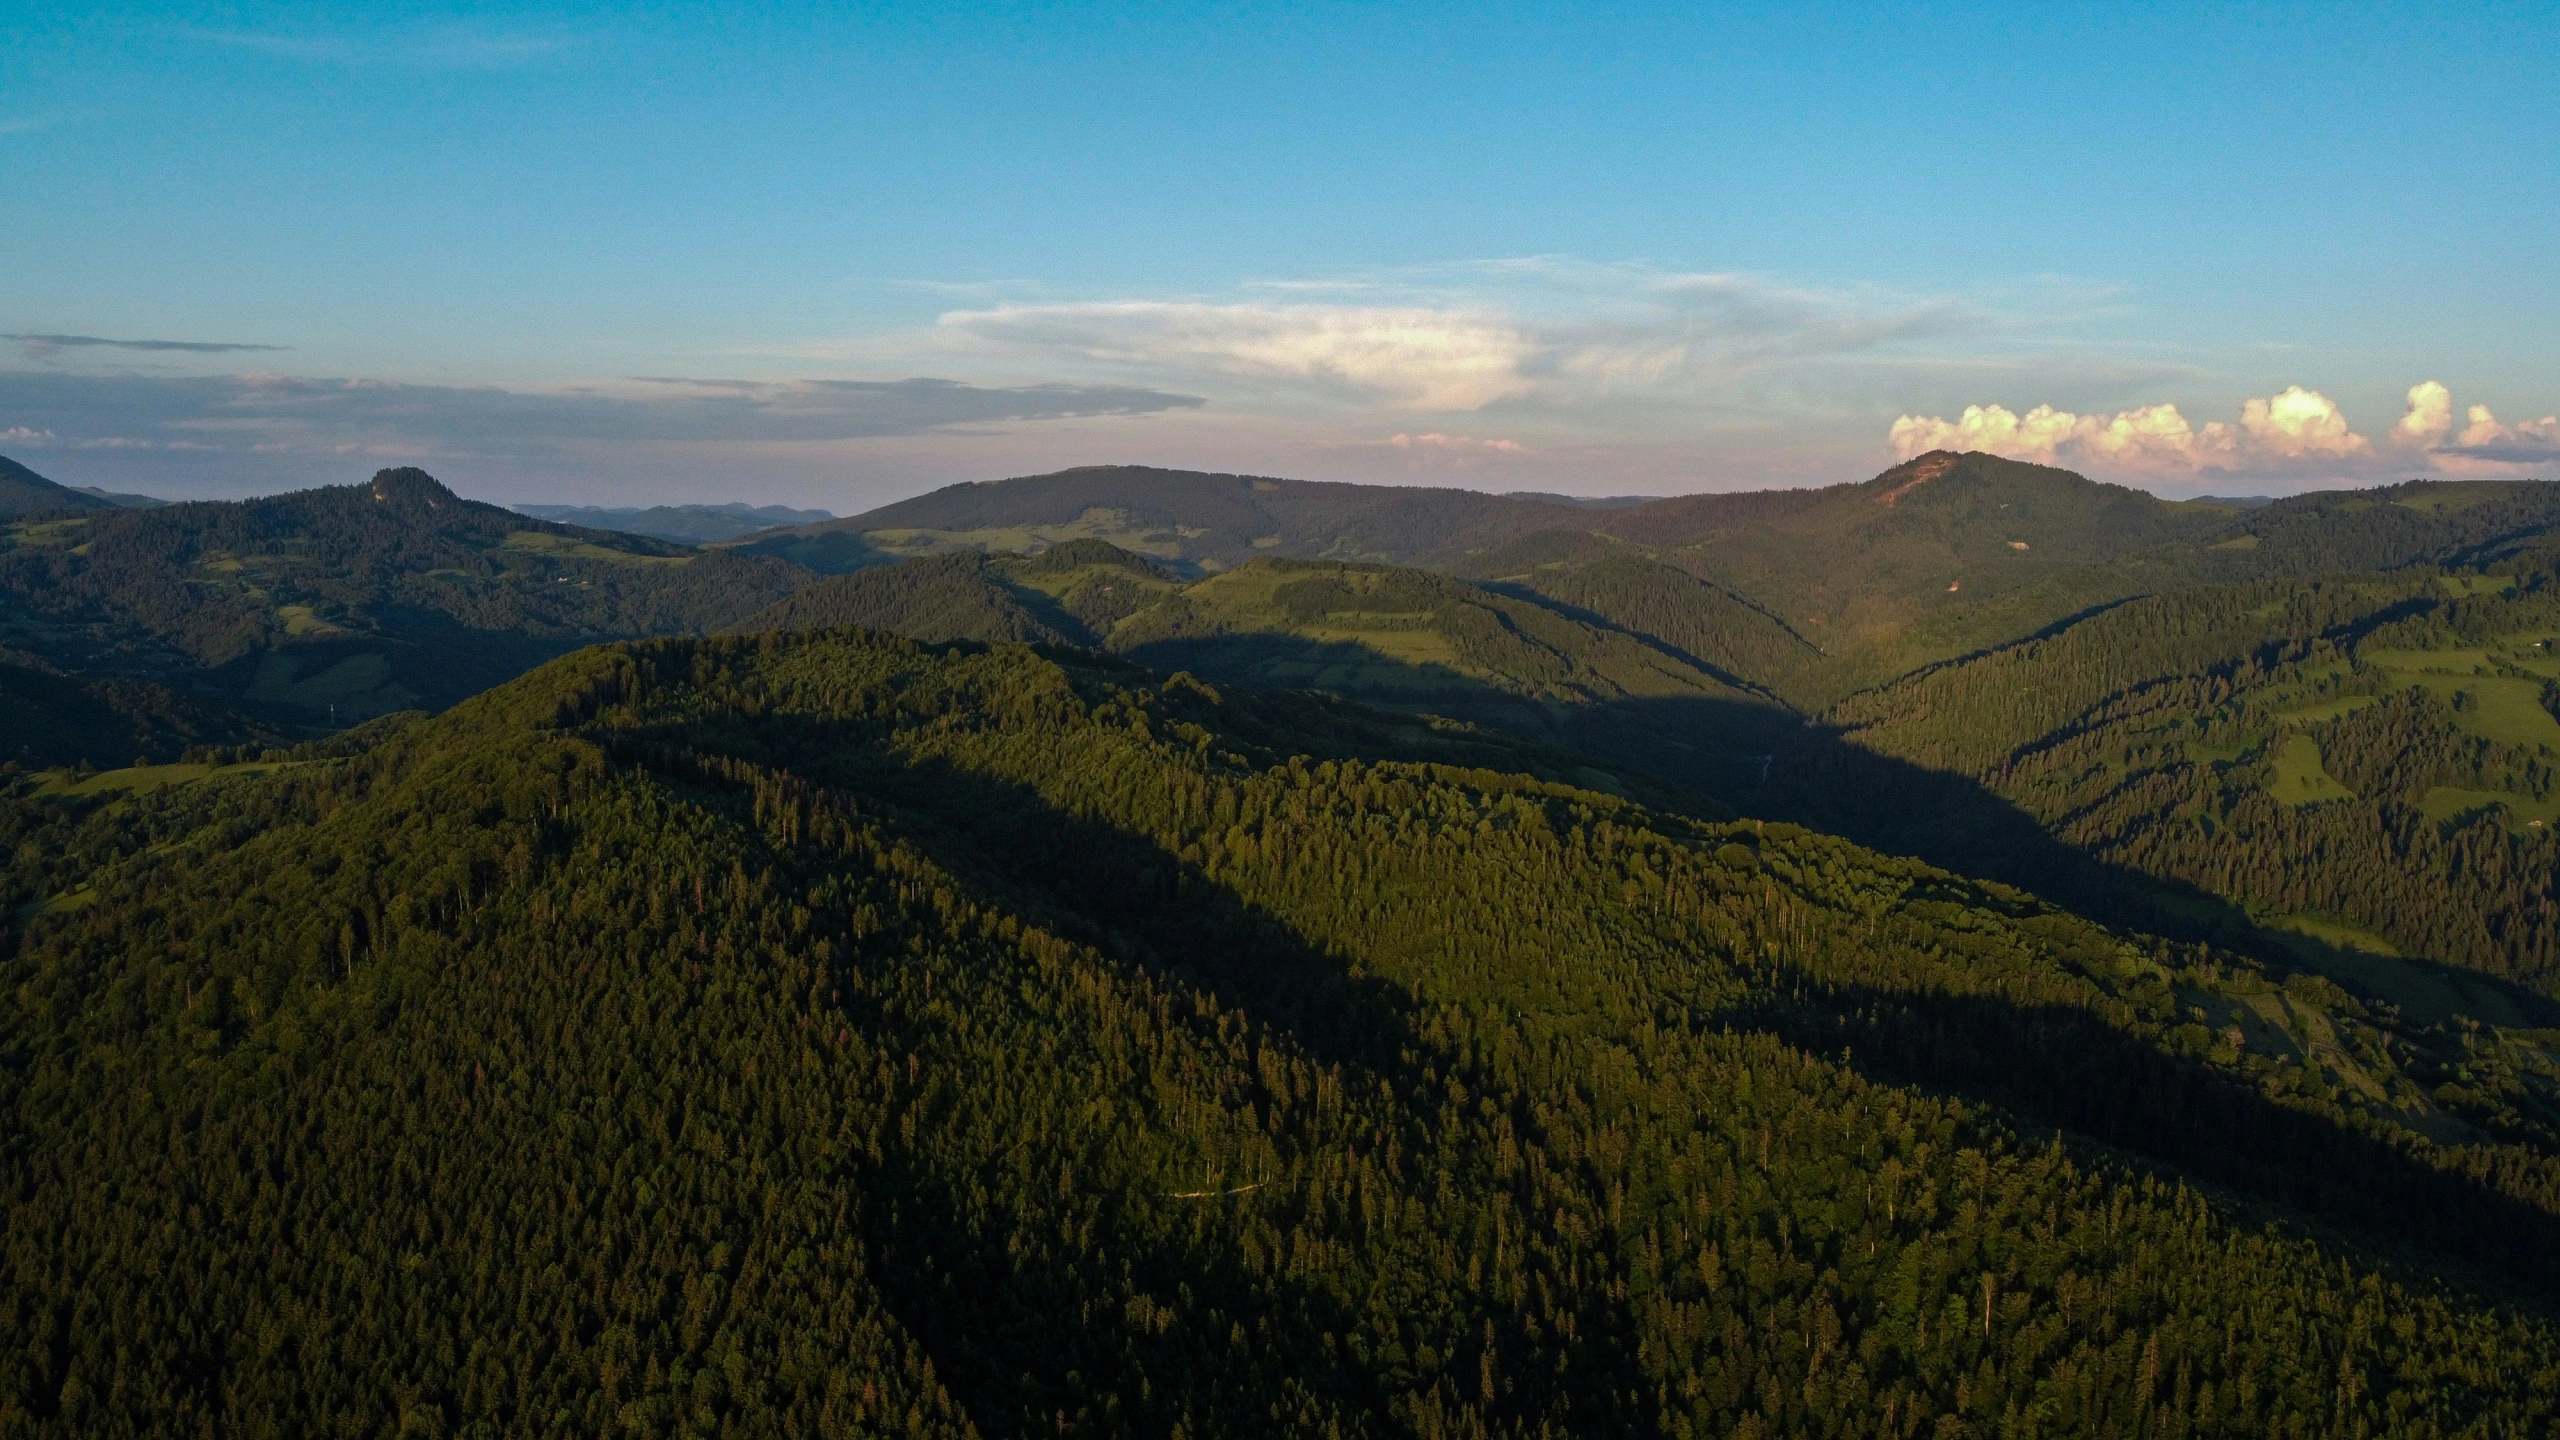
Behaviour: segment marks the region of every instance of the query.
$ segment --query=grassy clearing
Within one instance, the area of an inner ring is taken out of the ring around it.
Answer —
[[[2512,596],[2516,590],[2516,579],[2512,576],[2474,576],[2444,575],[2436,578],[2451,598],[2458,599],[2481,596]]]
[[[2353,695],[2299,705],[2275,712],[2274,718],[2281,723],[2313,723],[2336,719],[2378,702],[2379,697],[2367,695]]]
[[[2448,678],[2422,677],[2417,684],[2455,708],[2454,724],[2471,733],[2509,745],[2560,747],[2560,724],[2541,704],[2542,682],[2517,678],[2479,677],[2458,681]]]
[[[689,555],[669,556],[644,555],[610,548],[570,537],[534,531],[515,531],[508,534],[501,548],[508,551],[538,554],[556,558],[571,558],[634,566],[671,566],[689,563],[694,557]]]
[[[249,762],[218,766],[195,763],[182,763],[133,767],[98,772],[83,778],[68,770],[48,771],[34,793],[40,796],[92,798],[110,795],[141,795],[172,785],[189,783],[211,777],[264,774],[298,762]]]
[[[40,522],[24,522],[8,525],[6,532],[10,538],[21,544],[33,546],[54,546],[72,543],[88,525],[87,519],[74,517]]]
[[[2308,937],[2331,947],[2389,957],[2399,957],[2400,951],[2385,936],[2343,920],[2304,914],[2282,914],[2265,919],[2262,923],[2270,928]]]
[[[2265,787],[2271,797],[2290,807],[2356,798],[2354,792],[2326,772],[2317,742],[2305,734],[2286,735],[2273,755],[2272,775]]]
[[[2488,791],[2438,785],[2426,792],[2421,801],[2421,812],[2439,823],[2448,823],[2495,809],[2508,829],[2522,833],[2545,831],[2560,823],[2560,795],[2544,801],[2500,791]]]
[[[2485,977],[2468,976],[2453,968],[2340,946],[2321,958],[2320,968],[2399,1007],[2405,1017],[2421,1025],[2442,1023],[2462,1015],[2504,1028],[2528,1028],[2548,1022],[2549,1016],[2538,1013],[2549,1005]]]
[[[338,634],[349,633],[344,628],[320,618],[310,605],[287,605],[278,608],[277,617],[285,623],[287,634],[292,636]]]
[[[2432,651],[2376,650],[2359,654],[2361,663],[2383,671],[2394,682],[2421,689],[2452,706],[2455,724],[2466,731],[2502,743],[2527,747],[2541,745],[2560,749],[2560,724],[2541,703],[2543,681],[2496,672],[2505,666],[2560,678],[2560,660],[2548,647],[2519,643]]]

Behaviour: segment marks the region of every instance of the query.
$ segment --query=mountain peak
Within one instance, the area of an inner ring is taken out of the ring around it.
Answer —
[[[389,504],[420,505],[433,509],[460,502],[459,497],[425,471],[415,467],[398,467],[379,470],[371,481],[372,499]]]

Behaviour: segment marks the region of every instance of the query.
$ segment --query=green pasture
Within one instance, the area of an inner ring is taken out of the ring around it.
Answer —
[[[2290,807],[2356,798],[2353,791],[2326,773],[2318,743],[2306,734],[2286,735],[2272,753],[2272,774],[2265,787],[2271,797]]]

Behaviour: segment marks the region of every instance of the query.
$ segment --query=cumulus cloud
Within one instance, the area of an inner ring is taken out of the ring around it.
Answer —
[[[2328,470],[2372,454],[2371,441],[2353,430],[2339,407],[2320,391],[2293,386],[2275,395],[2245,400],[2237,425],[2216,421],[2195,428],[2173,404],[2156,404],[2109,414],[2077,414],[2041,404],[2021,417],[2000,405],[1970,406],[1955,420],[1904,414],[1890,426],[1888,441],[1903,459],[1934,449],[1977,450],[2045,463],[2080,463],[2104,469],[2160,473]]]
[[[2326,395],[2296,385],[2275,396],[2246,400],[2242,412],[2242,428],[2248,437],[2247,448],[2259,456],[2288,459],[2303,457],[2339,457],[2369,452],[2370,442],[2350,429],[2343,413]]]
[[[398,455],[544,453],[567,445],[721,441],[805,442],[949,432],[1012,422],[1148,414],[1197,407],[1200,398],[1129,386],[1054,384],[996,387],[927,378],[880,381],[830,380],[780,382],[662,377],[632,382],[630,390],[517,390],[262,374],[186,377],[78,375],[49,371],[0,371],[0,422],[32,442],[65,447],[128,446],[229,449],[267,453],[306,450]]]
[[[2476,403],[2468,408],[2466,427],[2451,446],[2437,446],[2437,453],[2510,464],[2538,464],[2560,460],[2560,416],[2547,415],[2539,420],[2505,424],[2497,421],[2490,406]]]
[[[2454,401],[2446,385],[2430,380],[2408,388],[2405,412],[2387,435],[2400,454],[2384,452],[2353,430],[2341,408],[2320,392],[2295,385],[2276,395],[2245,400],[2237,424],[2214,422],[2192,428],[2174,405],[2158,404],[2111,414],[2076,414],[2045,405],[2019,415],[1998,404],[1969,406],[1955,419],[1904,414],[1891,425],[1887,442],[1904,459],[1935,449],[1976,450],[2022,459],[2152,475],[2204,474],[2213,472],[2312,475],[2384,474],[2406,465],[2406,452],[2415,450],[2458,473],[2501,473],[2495,467],[2560,461],[2560,415],[2514,424],[2500,423],[2487,405],[2471,405],[2461,434],[2452,435]]]
[[[2406,412],[2393,428],[2390,436],[2396,443],[2424,448],[2440,443],[2452,427],[2452,402],[2449,390],[2439,382],[2429,379],[2408,389]]]

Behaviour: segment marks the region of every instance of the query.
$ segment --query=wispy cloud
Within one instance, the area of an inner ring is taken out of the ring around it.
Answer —
[[[130,446],[432,455],[546,454],[568,447],[710,442],[808,442],[954,432],[1018,422],[1151,414],[1197,407],[1200,398],[1130,386],[1058,384],[988,387],[932,378],[774,382],[660,377],[632,382],[632,389],[516,390],[258,374],[194,377],[83,375],[51,371],[0,371],[0,423],[40,444],[83,449],[110,441]]]
[[[557,28],[513,29],[477,24],[450,24],[361,32],[294,32],[185,26],[171,27],[177,37],[203,44],[253,52],[300,63],[348,66],[399,65],[432,69],[502,69],[527,64],[590,47],[600,39],[594,33]]]
[[[61,350],[103,347],[134,351],[202,353],[280,352],[292,347],[260,343],[187,341],[156,339],[129,340],[84,335],[0,332],[0,338],[18,342],[30,358],[46,358]]]
[[[1170,383],[1292,386],[1338,401],[1419,412],[1469,411],[1516,403],[1555,411],[1626,395],[1680,403],[1700,399],[1742,377],[1808,363],[1883,355],[1906,342],[1991,329],[1994,320],[1979,306],[1951,298],[1817,290],[1739,273],[1697,273],[1533,257],[1390,275],[1255,283],[1247,288],[1267,298],[1237,303],[1147,299],[1055,304],[1012,303],[946,312],[937,327],[945,342],[986,357],[1017,355],[1119,368]]]
[[[939,322],[946,331],[986,346],[1158,371],[1295,381],[1339,392],[1376,396],[1419,410],[1470,410],[1528,388],[1523,369],[1534,348],[1525,333],[1497,316],[1419,308],[1153,302],[1010,306],[946,313]]]

